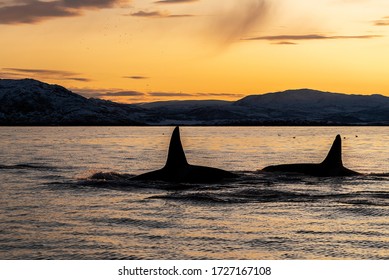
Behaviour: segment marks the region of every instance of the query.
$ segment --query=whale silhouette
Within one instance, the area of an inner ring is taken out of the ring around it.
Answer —
[[[270,166],[264,168],[263,171],[270,172],[280,172],[301,173],[307,175],[322,177],[343,176],[347,176],[362,175],[355,171],[349,169],[343,166],[342,159],[342,152],[341,139],[340,135],[337,135],[327,156],[324,161],[318,164],[305,163],[299,164],[286,164]]]
[[[134,180],[154,180],[171,182],[190,183],[214,183],[227,178],[235,178],[237,175],[221,169],[209,167],[192,165],[188,163],[181,143],[179,129],[178,125],[174,130],[171,137],[167,159],[165,166],[161,169],[145,173],[131,178]]]

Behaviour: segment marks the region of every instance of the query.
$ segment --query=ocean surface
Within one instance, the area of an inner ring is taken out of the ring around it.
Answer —
[[[181,137],[188,161],[193,164],[212,166],[236,172],[239,178],[215,184],[173,184],[157,182],[149,183],[130,181],[131,176],[163,167],[173,127],[0,127],[0,259],[274,259],[389,259],[389,128],[385,127],[181,127]],[[270,174],[259,171],[266,166],[281,163],[322,162],[337,134],[341,134],[343,142],[343,161],[345,166],[365,174],[357,177],[335,178],[323,178],[286,174]]]

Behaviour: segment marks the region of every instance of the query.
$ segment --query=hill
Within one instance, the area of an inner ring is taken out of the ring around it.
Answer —
[[[50,85],[33,79],[13,80],[0,79],[0,124],[3,125],[135,125],[143,123],[136,120],[144,110],[136,106],[119,104],[98,99],[88,99],[72,92],[58,85]]]
[[[234,102],[218,100],[204,100],[170,101],[134,104],[121,104],[93,98],[86,98],[57,85],[52,85],[30,79],[14,80],[0,79],[0,125],[389,125],[389,98],[381,95],[351,95],[338,93],[324,92],[308,89],[290,90],[265,94],[248,96]]]

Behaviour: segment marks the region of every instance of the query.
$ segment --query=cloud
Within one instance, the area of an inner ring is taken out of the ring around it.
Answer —
[[[128,79],[142,80],[143,79],[149,79],[149,77],[143,76],[123,76],[123,78]]]
[[[167,14],[165,12],[157,11],[140,11],[133,13],[132,13],[128,15],[139,17],[165,17]]]
[[[190,17],[194,15],[186,14],[173,14],[173,15],[168,12],[164,11],[139,11],[134,13],[128,14],[128,15],[132,16],[150,18],[171,18],[186,17]]]
[[[58,17],[70,17],[82,15],[84,10],[89,10],[110,8],[127,1],[119,0],[83,0],[79,1],[73,0],[59,0],[47,2],[36,0],[24,0],[22,1],[13,1],[12,5],[2,6],[0,8],[0,24],[31,24]]]
[[[377,35],[369,35],[337,36],[331,36],[316,34],[306,34],[304,35],[282,35],[268,36],[264,36],[249,38],[243,39],[246,40],[258,40],[279,41],[284,41],[291,40],[289,41],[308,40],[323,40],[344,39],[370,39],[382,37],[383,36]]]
[[[244,94],[240,94],[226,93],[198,93],[200,94],[196,94],[196,96],[209,97],[240,97],[244,96]]]
[[[86,78],[73,77],[69,77],[71,78],[65,78],[63,79],[70,80],[84,82],[89,82],[93,80]]]
[[[207,28],[209,37],[221,46],[223,47],[228,45],[241,39],[260,24],[264,24],[270,12],[270,5],[268,0],[243,0],[234,2],[234,4],[220,13],[210,18],[212,20]]]
[[[14,73],[4,72],[0,72],[0,78],[3,79],[17,79],[24,78],[24,76],[20,74]]]
[[[386,16],[379,20],[377,20],[373,22],[375,26],[389,26],[389,16]]]
[[[160,92],[152,92],[148,93],[149,96],[158,97],[200,97],[204,98],[215,97],[241,97],[244,95],[242,94],[222,93],[185,93],[179,92],[181,93]]]
[[[67,76],[71,76],[77,74],[75,73],[66,71],[56,70],[38,69],[33,69],[15,68],[2,68],[5,70],[22,73],[24,73],[31,74],[29,73],[36,74],[55,75]]]
[[[83,89],[77,88],[72,88],[71,91],[82,95],[88,98],[93,98],[114,97],[135,97],[144,96],[145,94],[141,92],[115,89],[99,89],[81,88]]]
[[[80,15],[80,11],[69,9],[64,8],[59,1],[51,2],[33,1],[29,1],[22,5],[6,6],[0,8],[0,24],[17,24],[24,23],[28,24],[35,23],[48,19],[58,17],[64,17],[75,16]]]
[[[200,0],[159,0],[161,1],[156,1],[153,3],[162,4],[168,4],[183,3],[197,2]]]
[[[19,78],[22,77],[27,77],[44,79],[65,80],[71,80],[83,82],[87,82],[91,81],[90,79],[78,76],[81,74],[72,72],[59,70],[37,69],[12,68],[4,68],[1,70],[5,70],[9,76],[14,76]]]
[[[188,17],[192,17],[196,15],[188,14],[169,14],[168,17],[171,18],[177,18]]]
[[[103,99],[120,102],[142,102],[156,100],[173,100],[170,98],[186,98],[190,100],[199,99],[197,100],[212,99],[239,98],[241,98],[245,95],[242,94],[230,93],[193,93],[171,92],[152,92],[146,93],[135,91],[118,89],[106,88],[71,88],[70,90],[85,97],[90,98],[96,98]]]
[[[144,96],[144,93],[135,91],[119,91],[115,92],[106,92],[101,94],[102,96],[119,97],[127,97],[140,96]]]
[[[283,45],[294,45],[298,44],[293,42],[287,41],[279,41],[281,42],[276,42],[272,44]]]
[[[191,96],[195,96],[194,94],[184,93],[177,93],[161,92],[151,92],[149,93],[148,94],[148,95],[156,97],[172,97]]]
[[[349,3],[353,4],[358,3],[364,3],[370,1],[368,0],[339,0],[336,2],[343,3]]]
[[[64,0],[60,2],[63,2],[65,7],[78,9],[81,8],[87,8],[98,9],[109,8],[113,7],[118,4],[127,2],[129,1],[117,0],[68,0]]]

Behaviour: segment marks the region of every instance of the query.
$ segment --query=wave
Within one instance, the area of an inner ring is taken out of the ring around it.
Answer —
[[[360,192],[350,193],[332,194],[314,195],[307,193],[273,190],[260,189],[256,190],[240,190],[232,192],[206,192],[199,190],[192,192],[178,192],[159,195],[154,195],[147,198],[150,199],[155,199],[176,200],[205,203],[226,203],[230,204],[243,203],[331,203],[339,205],[340,204],[374,206],[382,206],[389,207],[389,192]]]
[[[1,169],[6,170],[24,170],[28,169],[35,170],[53,170],[57,169],[56,167],[47,165],[40,165],[32,163],[21,163],[23,164],[7,165],[1,165],[0,163],[0,171]]]
[[[98,172],[88,177],[78,180],[77,185],[79,186],[94,187],[124,190],[122,191],[137,189],[150,189],[173,190],[183,190],[197,187],[197,185],[191,184],[174,183],[159,181],[136,181],[131,179],[136,175],[129,174],[125,174],[113,172]]]
[[[239,172],[240,178],[213,184],[174,183],[158,181],[136,181],[131,179],[136,175],[131,174],[112,172],[97,172],[88,177],[55,185],[76,188],[111,189],[132,192],[147,189],[154,189],[158,192],[145,192],[144,199],[157,199],[209,204],[214,203],[230,204],[243,203],[320,203],[324,204],[329,203],[339,205],[380,206],[389,207],[389,192],[382,183],[383,175],[380,182],[377,186],[376,174],[357,177],[319,178],[304,176],[271,175],[257,172]]]

